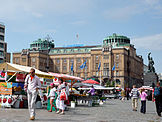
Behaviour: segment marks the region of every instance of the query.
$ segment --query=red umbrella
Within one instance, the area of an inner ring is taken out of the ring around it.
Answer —
[[[85,83],[94,84],[101,84],[99,83],[98,82],[91,79],[84,81],[81,83]]]

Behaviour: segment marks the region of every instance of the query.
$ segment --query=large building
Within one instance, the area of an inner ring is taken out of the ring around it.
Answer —
[[[86,46],[82,46],[60,47],[54,47],[54,43],[50,41],[44,40],[39,39],[30,44],[30,49],[24,49],[20,52],[16,53],[13,53],[13,63],[29,66],[31,66],[43,71],[47,71],[59,73],[68,74],[84,78],[88,78],[94,76],[98,77],[103,83],[109,81],[115,81],[115,83],[124,87],[130,87],[134,84],[141,86],[143,83],[143,61],[142,56],[138,56],[135,49],[134,45],[130,44],[130,39],[125,36],[121,36],[114,34],[105,38],[102,45]]]
[[[5,25],[2,23],[0,23],[0,63],[6,62],[10,62],[10,53],[7,53],[7,43],[5,41]]]

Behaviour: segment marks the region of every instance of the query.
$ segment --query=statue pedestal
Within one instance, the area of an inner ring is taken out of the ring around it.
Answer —
[[[156,73],[148,72],[150,73],[146,73],[144,76],[144,86],[151,86],[153,82],[155,85],[158,80],[158,77]]]

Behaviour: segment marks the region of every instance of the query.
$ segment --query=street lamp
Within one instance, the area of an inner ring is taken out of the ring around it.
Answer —
[[[50,47],[48,47],[47,52],[47,62],[46,71],[49,72],[49,57]]]

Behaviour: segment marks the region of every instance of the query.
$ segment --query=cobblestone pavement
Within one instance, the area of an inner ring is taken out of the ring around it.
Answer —
[[[75,108],[70,108],[70,106],[68,111],[64,111],[66,112],[65,115],[59,115],[54,112],[47,112],[47,110],[43,109],[37,109],[36,112],[37,113],[35,121],[38,122],[53,122],[51,121],[60,122],[162,122],[162,117],[158,117],[155,111],[155,106],[153,102],[149,101],[147,101],[147,107],[146,114],[139,113],[140,103],[139,101],[138,111],[136,112],[132,111],[131,104],[131,100],[127,101],[128,100],[123,101],[111,99],[112,100],[107,100],[106,103],[100,106],[93,107],[83,106],[78,106]],[[28,109],[2,109],[1,107],[0,112],[0,122],[30,122],[29,117]]]

